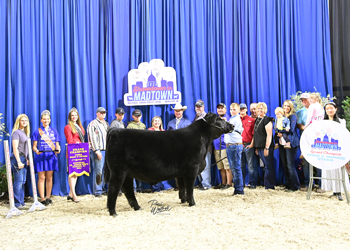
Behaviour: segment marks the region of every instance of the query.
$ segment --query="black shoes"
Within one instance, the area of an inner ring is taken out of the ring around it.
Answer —
[[[226,185],[220,184],[219,185],[214,187],[214,189],[221,189]]]
[[[42,201],[41,200],[41,204],[45,205],[43,206],[48,206],[50,204],[48,200],[47,199]]]
[[[67,201],[72,200],[73,202],[73,198],[68,195],[67,197]]]
[[[341,193],[333,193],[333,195],[332,195],[328,198],[337,197],[339,201],[343,201],[343,197],[342,197]]]
[[[231,187],[230,185],[226,184],[227,185],[223,185],[221,189],[224,190],[225,190]]]

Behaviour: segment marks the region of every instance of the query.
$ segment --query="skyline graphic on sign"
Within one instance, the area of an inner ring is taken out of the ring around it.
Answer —
[[[153,105],[172,104],[181,103],[181,93],[177,89],[176,72],[174,68],[164,66],[164,62],[160,59],[154,59],[149,62],[144,62],[138,65],[138,69],[133,69],[128,72],[128,93],[124,94],[124,103],[126,106]]]

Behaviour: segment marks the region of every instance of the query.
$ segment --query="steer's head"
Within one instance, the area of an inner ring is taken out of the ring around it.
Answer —
[[[209,112],[208,112],[204,118],[205,121],[212,127],[213,135],[217,138],[223,134],[230,133],[234,130],[234,126],[220,117],[213,113]]]

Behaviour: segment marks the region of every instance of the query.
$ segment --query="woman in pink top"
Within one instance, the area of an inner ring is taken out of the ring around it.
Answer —
[[[147,130],[160,131],[165,131],[163,128],[161,117],[157,116],[154,116],[152,120],[152,127],[151,127]],[[152,191],[154,192],[158,192],[162,190],[168,190],[172,189],[172,186],[167,182],[169,181],[164,181],[157,183],[158,184],[152,186]]]

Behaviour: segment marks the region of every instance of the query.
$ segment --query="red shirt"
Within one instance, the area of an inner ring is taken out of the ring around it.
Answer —
[[[242,122],[242,124],[244,129],[242,133],[242,139],[244,143],[249,143],[251,142],[253,138],[254,132],[255,119],[247,115],[244,117],[240,117]]]

